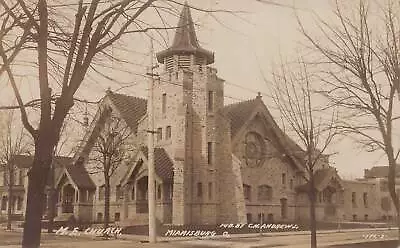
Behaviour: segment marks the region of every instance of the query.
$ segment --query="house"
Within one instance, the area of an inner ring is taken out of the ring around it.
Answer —
[[[12,206],[12,214],[20,217],[25,213],[27,192],[28,188],[28,179],[27,175],[33,162],[33,156],[27,155],[14,155],[10,161],[10,168],[13,168],[14,174],[11,185],[12,198],[11,202]],[[87,172],[82,173],[82,170],[78,171],[74,171],[71,167],[72,158],[68,157],[56,156],[53,162],[55,178],[59,178],[63,172],[65,170],[69,171],[73,178],[82,174],[87,176]],[[6,216],[8,207],[9,190],[10,182],[9,184],[10,177],[7,172],[3,170],[0,172],[1,176],[0,186],[1,206],[1,215]],[[49,190],[52,184],[49,175],[45,193],[44,215],[48,215],[47,203]],[[84,170],[81,166],[80,168]]]

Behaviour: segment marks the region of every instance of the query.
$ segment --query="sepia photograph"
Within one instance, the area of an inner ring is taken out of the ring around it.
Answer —
[[[273,248],[400,248],[400,1],[389,0],[0,0],[0,248]]]

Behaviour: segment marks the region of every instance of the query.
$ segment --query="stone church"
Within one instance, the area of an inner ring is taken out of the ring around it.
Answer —
[[[129,157],[123,161],[111,178],[111,192],[110,215],[111,221],[123,222],[127,225],[146,224],[148,220],[147,185],[148,135],[154,135],[156,182],[156,214],[159,222],[179,225],[186,224],[207,224],[281,221],[292,221],[309,218],[309,204],[306,192],[305,169],[293,159],[294,154],[301,157],[304,151],[280,129],[264,103],[261,94],[250,100],[224,105],[224,80],[218,77],[216,68],[211,67],[215,59],[214,53],[201,47],[197,39],[189,5],[185,5],[182,10],[173,42],[169,48],[156,54],[162,69],[154,83],[154,99],[152,107],[146,99],[116,93],[108,90],[75,155],[56,176],[56,185],[59,196],[57,206],[59,216],[70,214],[80,221],[101,222],[104,218],[104,181],[101,176],[89,173],[93,163],[93,148],[100,135],[113,119],[119,118],[130,131],[129,144]],[[322,156],[316,176],[316,186],[318,191],[317,220],[329,220],[346,219],[345,198],[345,184],[329,164],[328,156]],[[148,110],[153,107],[155,130],[148,130]]]

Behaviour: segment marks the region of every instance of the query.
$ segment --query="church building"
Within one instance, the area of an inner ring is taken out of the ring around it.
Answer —
[[[91,173],[97,162],[94,149],[102,134],[117,122],[128,130],[129,136],[123,145],[128,154],[111,175],[110,200],[110,220],[131,225],[148,224],[148,173],[147,169],[149,148],[147,147],[148,135],[154,135],[154,156],[156,177],[156,214],[158,222],[179,225],[189,224],[210,225],[222,223],[235,223],[279,221],[286,222],[309,218],[309,202],[307,196],[306,170],[292,156],[303,157],[304,151],[280,129],[259,94],[252,99],[228,105],[224,104],[224,80],[217,75],[217,70],[211,66],[216,58],[213,52],[201,47],[197,39],[189,5],[184,4],[172,45],[167,49],[157,53],[157,61],[162,67],[159,77],[155,78],[152,107],[146,99],[116,93],[108,90],[100,104],[95,117],[88,127],[84,138],[71,162],[56,178],[56,187],[59,195],[57,204],[58,216],[73,215],[77,220],[85,222],[100,222],[104,219],[105,187],[103,173]],[[335,220],[344,217],[345,195],[346,185],[339,177],[336,170],[330,166],[328,156],[322,156],[314,179],[318,191],[317,220]],[[149,111],[151,107],[155,130],[149,130]],[[123,133],[121,128],[115,135]]]

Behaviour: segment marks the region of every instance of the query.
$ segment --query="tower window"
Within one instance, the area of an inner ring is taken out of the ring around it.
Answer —
[[[202,183],[200,182],[198,183],[197,184],[197,195],[200,199],[201,198],[203,194],[202,187]]]
[[[212,91],[208,91],[208,110],[209,112],[213,112],[214,110],[214,92]]]
[[[162,128],[158,128],[157,131],[157,141],[163,140],[162,139]]]
[[[251,198],[251,186],[246,184],[243,185],[244,194],[244,198],[245,200],[249,200],[250,202]]]
[[[157,199],[161,199],[162,193],[161,189],[161,185],[159,184],[157,188]]]
[[[168,141],[171,137],[171,126],[167,126],[166,129],[166,138]]]
[[[166,112],[167,97],[166,93],[163,93],[162,96],[162,113],[165,114]]]
[[[286,173],[282,173],[282,184],[285,185],[286,183]]]
[[[208,142],[207,153],[208,151],[208,164],[213,164],[213,144],[212,142]]]

